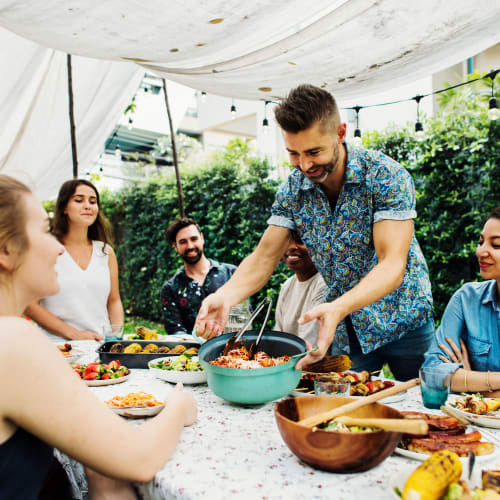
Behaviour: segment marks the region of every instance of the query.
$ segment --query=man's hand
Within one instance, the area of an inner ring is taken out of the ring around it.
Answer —
[[[304,314],[299,320],[299,324],[304,324],[317,319],[320,326],[317,341],[318,350],[301,359],[296,365],[296,369],[299,369],[306,365],[311,364],[320,360],[324,357],[334,338],[337,326],[344,316],[338,309],[336,302],[320,304]]]
[[[75,329],[71,334],[72,335],[68,338],[71,340],[92,340],[101,341],[104,339],[103,336],[96,333],[92,331],[84,330],[79,330]]]
[[[195,326],[197,336],[201,337],[207,340],[222,333],[228,319],[231,308],[231,304],[220,295],[214,293],[205,298],[203,301],[196,319]]]

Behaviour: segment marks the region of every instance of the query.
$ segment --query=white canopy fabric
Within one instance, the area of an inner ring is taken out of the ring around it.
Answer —
[[[0,0],[0,25],[41,45],[82,56],[119,61],[133,61],[174,81],[215,94],[250,99],[270,99],[284,96],[290,88],[305,82],[323,86],[339,98],[348,99],[400,85],[455,64],[500,42],[500,2],[496,0],[318,0],[307,2],[303,0],[188,0],[178,1],[150,0],[146,2],[130,0],[47,0],[43,2]]]
[[[0,81],[0,108],[2,112],[0,123],[0,172],[12,175],[27,183],[41,199],[55,198],[62,182],[73,177],[70,135],[66,54],[42,47],[0,28],[0,59],[4,74]],[[74,106],[79,169],[81,177],[104,148],[104,141],[111,132],[140,83],[144,71],[132,63],[121,63],[78,57],[72,57]]]

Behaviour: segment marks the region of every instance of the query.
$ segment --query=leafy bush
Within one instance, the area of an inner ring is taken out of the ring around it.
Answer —
[[[443,98],[444,109],[435,117],[425,122],[426,138],[421,144],[413,138],[413,123],[402,129],[391,128],[384,131],[367,134],[364,143],[365,147],[381,150],[400,162],[412,173],[417,191],[417,206],[416,235],[428,263],[435,305],[436,319],[440,318],[450,297],[464,282],[480,280],[475,250],[484,221],[491,209],[500,205],[500,120],[492,121],[487,116],[487,96],[483,93],[471,94],[470,85],[460,92],[455,91]]]
[[[205,239],[204,253],[210,258],[237,265],[253,250],[266,227],[278,181],[269,178],[270,167],[267,161],[258,159],[245,142],[236,139],[222,152],[216,153],[207,164],[201,167],[183,167],[181,173],[186,215],[195,219],[202,229]],[[132,184],[118,193],[102,192],[103,210],[113,224],[115,232],[115,246],[120,266],[120,281],[122,297],[127,314],[137,315],[155,321],[161,321],[159,294],[163,282],[172,276],[182,265],[181,259],[165,238],[164,231],[170,222],[179,215],[175,176],[171,172],[167,175],[145,182]],[[267,286],[255,296],[256,302],[268,294],[276,302],[281,284],[290,274],[281,262]]]

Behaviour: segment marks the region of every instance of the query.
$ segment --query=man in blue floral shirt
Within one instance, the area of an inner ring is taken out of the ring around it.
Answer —
[[[204,240],[203,235],[197,223],[192,218],[179,218],[172,222],[166,231],[167,240],[171,243],[184,262],[184,266],[169,280],[162,287],[160,297],[163,314],[165,330],[168,334],[181,333],[191,334],[202,300],[229,280],[237,267],[231,264],[219,263],[214,260],[206,258],[203,252]]]
[[[243,261],[229,282],[204,301],[196,323],[199,334],[207,338],[219,333],[225,322],[230,307],[262,287],[266,283],[287,246],[292,229],[297,231],[328,286],[324,304],[318,305],[303,315],[299,323],[317,320],[320,326],[317,343],[319,350],[298,362],[297,367],[316,361],[325,355],[330,347],[332,353],[348,353],[354,363],[353,369],[377,370],[387,361],[396,377],[403,380],[416,376],[434,334],[431,291],[426,263],[414,234],[413,220],[416,216],[414,185],[408,172],[398,163],[381,153],[352,147],[346,143],[346,124],[342,123],[335,99],[325,90],[309,85],[301,85],[292,91],[276,108],[275,116],[283,132],[284,141],[292,163],[296,168],[277,193],[267,228],[254,252]]]

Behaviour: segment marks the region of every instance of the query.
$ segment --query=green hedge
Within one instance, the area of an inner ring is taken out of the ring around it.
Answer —
[[[266,227],[274,195],[279,182],[269,178],[270,164],[254,156],[245,142],[236,139],[223,153],[216,154],[208,164],[196,169],[183,168],[181,173],[186,215],[192,217],[200,224],[205,238],[204,252],[208,257],[237,265],[253,250]],[[115,228],[115,245],[120,265],[120,282],[122,298],[127,314],[140,316],[156,321],[162,321],[159,295],[162,284],[182,266],[182,261],[163,235],[166,227],[179,213],[175,178],[171,171],[166,176],[143,183],[133,183],[118,193],[103,192],[103,209]],[[269,294],[276,303],[281,283],[291,274],[281,262],[267,286],[252,299],[256,301]]]
[[[487,117],[487,99],[481,95],[472,95],[468,93],[458,93],[451,99],[447,99],[447,106],[443,112],[431,119],[425,121],[426,139],[419,143],[414,138],[413,123],[402,129],[391,128],[380,133],[370,133],[364,140],[365,147],[381,150],[406,166],[413,176],[417,191],[417,206],[416,235],[428,263],[433,292],[436,317],[439,320],[451,295],[465,282],[480,280],[479,269],[475,255],[475,250],[484,221],[491,209],[500,205],[500,120],[492,121]]]

